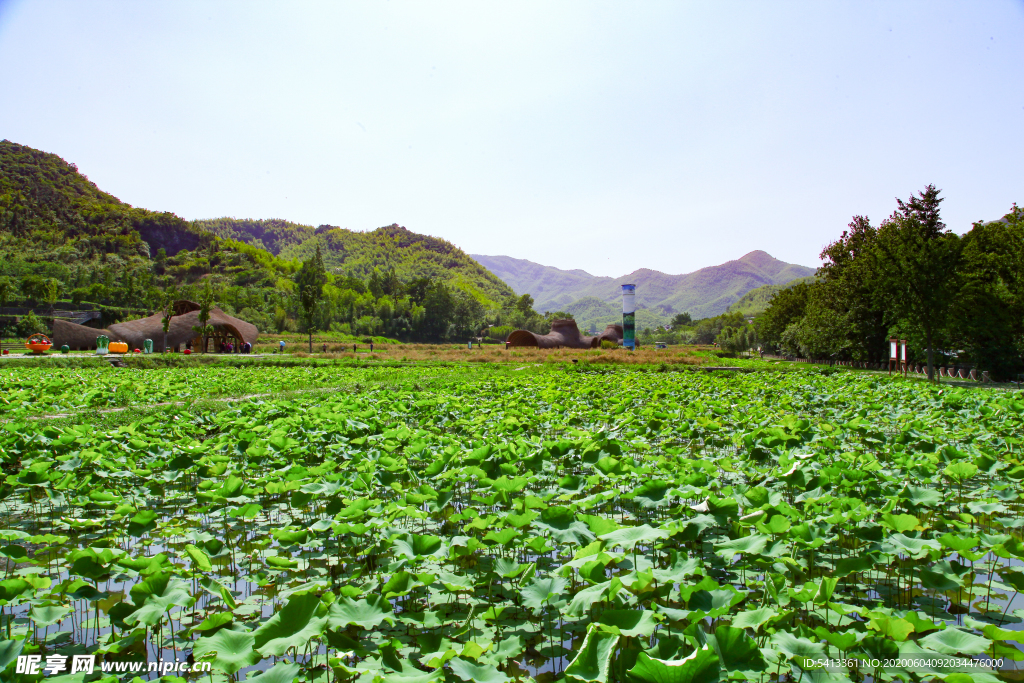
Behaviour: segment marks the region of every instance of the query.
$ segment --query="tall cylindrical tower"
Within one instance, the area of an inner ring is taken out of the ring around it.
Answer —
[[[635,349],[635,284],[623,284],[622,289],[623,331],[623,346],[631,351]]]

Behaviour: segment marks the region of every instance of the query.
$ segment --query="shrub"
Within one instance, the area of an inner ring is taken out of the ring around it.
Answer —
[[[35,315],[31,310],[26,315],[22,316],[19,321],[16,328],[19,335],[26,336],[40,332],[50,334],[50,329],[40,317]]]

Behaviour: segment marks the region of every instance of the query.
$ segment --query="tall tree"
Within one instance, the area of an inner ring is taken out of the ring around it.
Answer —
[[[963,283],[954,305],[957,314],[950,322],[950,330],[957,348],[963,348],[975,363],[1001,378],[1011,378],[1024,368],[1024,211],[1015,205],[1010,213],[996,221],[975,223],[971,231],[963,237]]]
[[[210,313],[214,304],[214,294],[209,276],[205,281],[205,285],[199,297],[198,301],[200,308],[198,315],[199,326],[193,326],[193,330],[200,334],[202,341],[202,353],[206,353],[208,342],[208,338],[213,331],[213,327],[208,324],[210,317]]]
[[[174,314],[174,304],[177,298],[176,288],[173,287],[165,293],[161,308],[162,310],[162,321],[163,338],[162,349],[165,354],[167,351],[167,336],[172,318]]]
[[[877,361],[885,357],[888,330],[883,302],[877,294],[878,254],[876,247],[877,231],[865,216],[854,216],[840,238],[826,247],[820,254],[823,264],[812,292],[812,298],[819,312],[831,311],[834,324],[829,326],[829,345],[835,353],[857,360]]]
[[[886,308],[894,316],[892,322],[911,328],[926,346],[928,378],[934,380],[934,363],[936,346],[940,342],[958,287],[958,270],[961,259],[961,242],[959,236],[947,230],[940,217],[939,204],[943,201],[934,185],[928,185],[925,190],[906,202],[897,200],[898,210],[879,227],[876,242],[878,250],[877,269],[880,289],[886,300]]]
[[[312,353],[312,333],[316,324],[315,312],[318,304],[323,298],[323,291],[327,281],[327,276],[322,257],[321,250],[318,243],[314,257],[303,263],[296,277],[299,301],[303,312],[303,318],[309,337],[309,352]]]
[[[0,315],[1,315],[7,304],[13,297],[16,291],[15,282],[9,277],[3,275],[0,279]],[[2,332],[6,331],[6,324],[0,332],[0,336],[2,336]]]

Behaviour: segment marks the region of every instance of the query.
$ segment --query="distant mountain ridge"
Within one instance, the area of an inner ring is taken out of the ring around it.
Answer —
[[[694,319],[719,315],[750,291],[763,286],[784,284],[792,280],[813,275],[815,269],[778,260],[763,251],[755,250],[738,259],[685,274],[672,275],[649,269],[641,269],[617,278],[595,276],[581,270],[564,270],[506,256],[470,255],[507,284],[518,294],[528,293],[534,298],[537,311],[566,310],[579,300],[590,297],[612,304],[620,299],[622,284],[632,283],[637,285],[637,305],[661,316],[670,316],[676,313],[689,312]]]

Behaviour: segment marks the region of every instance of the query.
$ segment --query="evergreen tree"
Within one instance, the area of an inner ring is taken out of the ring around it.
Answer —
[[[958,270],[961,259],[961,242],[959,236],[947,230],[939,215],[939,190],[929,184],[922,193],[905,203],[897,199],[899,209],[879,227],[877,238],[879,289],[884,297],[893,324],[901,324],[915,331],[926,347],[928,378],[933,381],[935,351],[940,342],[958,287]]]

